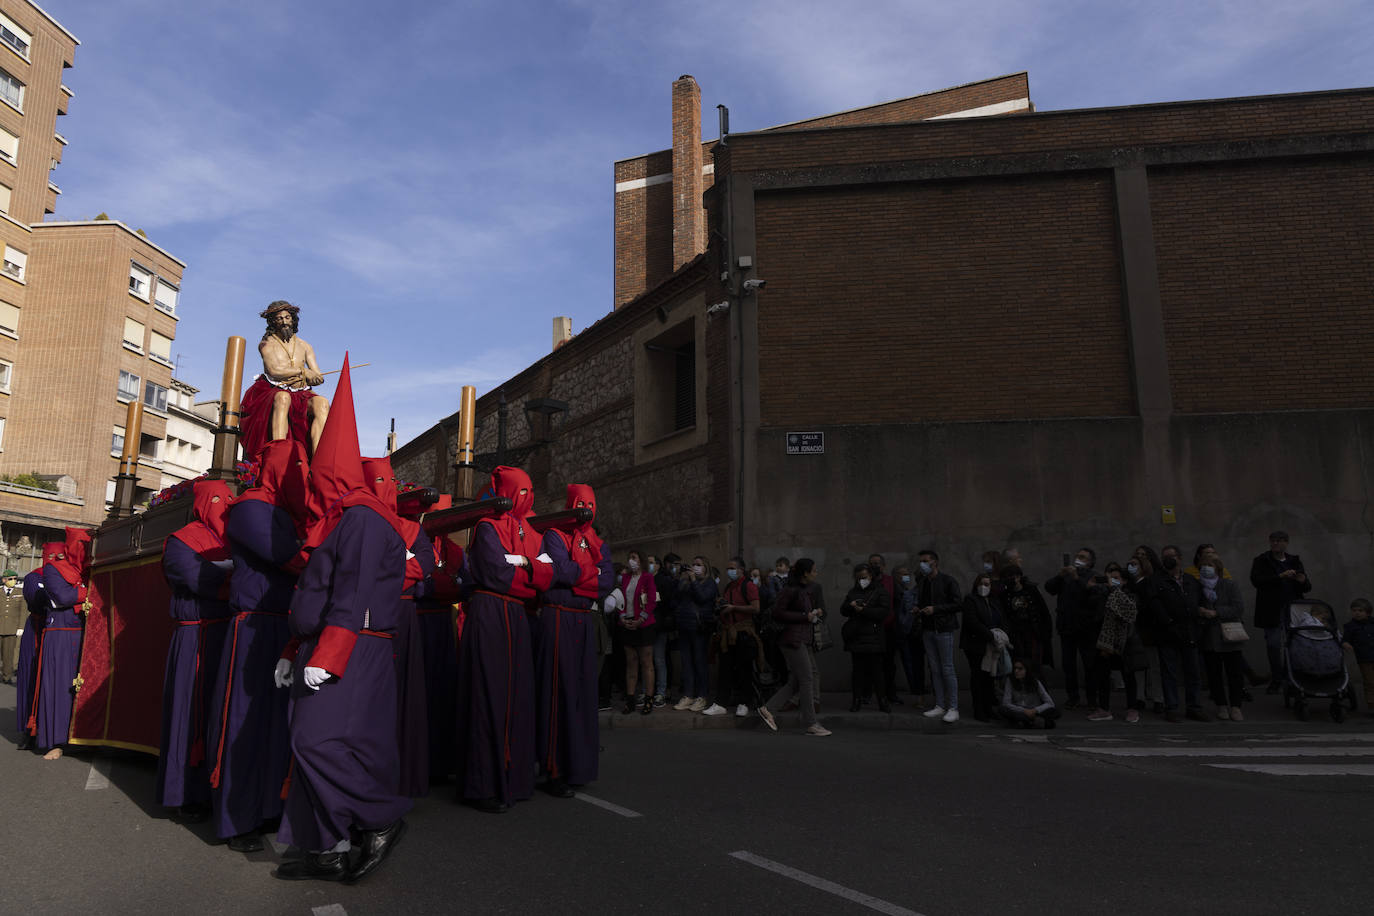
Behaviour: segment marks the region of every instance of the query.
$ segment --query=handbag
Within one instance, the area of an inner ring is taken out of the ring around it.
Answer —
[[[1250,638],[1250,634],[1246,630],[1241,621],[1224,621],[1220,622],[1220,634],[1223,641],[1230,643],[1237,643],[1246,641]]]
[[[814,649],[818,652],[833,647],[834,641],[830,631],[828,621],[821,617],[812,623],[813,636],[812,643]]]

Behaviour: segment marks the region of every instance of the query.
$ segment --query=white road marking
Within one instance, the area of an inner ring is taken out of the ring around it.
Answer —
[[[1374,776],[1374,764],[1204,764],[1209,767],[1238,770],[1281,776],[1308,776],[1351,775]]]
[[[98,757],[92,761],[85,787],[86,790],[101,790],[109,788],[110,784],[109,776],[113,762],[111,758]]]
[[[1124,757],[1328,757],[1374,756],[1374,747],[1302,746],[1268,747],[1138,747],[1112,748],[1077,746],[1064,749],[1091,754]]]
[[[1348,743],[1374,742],[1374,734],[1306,734],[1298,735],[1250,737],[1245,739],[1247,742],[1282,743]]]
[[[637,812],[586,794],[580,791],[575,793],[575,798],[627,818],[638,818],[644,816]]]
[[[347,912],[343,906],[339,904],[330,904],[322,906],[313,907],[311,911],[314,916],[347,916]]]
[[[753,854],[747,851],[738,851],[728,854],[733,858],[759,867],[890,916],[922,916],[914,911],[815,876],[797,869]]]

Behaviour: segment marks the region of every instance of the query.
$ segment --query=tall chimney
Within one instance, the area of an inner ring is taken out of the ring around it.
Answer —
[[[705,250],[705,218],[703,210],[702,155],[699,87],[692,75],[682,75],[672,86],[673,155],[672,183],[674,206],[673,229],[674,271]]]
[[[553,317],[552,340],[552,349],[556,350],[572,338],[572,319],[569,317]]]

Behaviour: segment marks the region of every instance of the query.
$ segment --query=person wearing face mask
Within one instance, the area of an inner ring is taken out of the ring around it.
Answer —
[[[706,697],[710,689],[707,656],[708,633],[714,620],[716,600],[719,595],[718,587],[710,572],[711,566],[704,556],[696,556],[679,580],[677,609],[678,639],[682,668],[683,696],[673,709],[700,712],[709,705]]]
[[[1241,662],[1244,642],[1226,641],[1222,636],[1221,622],[1242,620],[1244,612],[1243,596],[1237,583],[1225,575],[1226,571],[1220,557],[1213,552],[1205,556],[1199,569],[1201,600],[1198,613],[1202,619],[1202,630],[1199,640],[1209,684],[1211,698],[1217,709],[1217,719],[1243,721],[1242,707],[1244,686],[1244,674]]]
[[[1275,530],[1269,536],[1270,550],[1253,558],[1250,574],[1250,582],[1256,589],[1254,625],[1263,630],[1270,669],[1270,680],[1266,693],[1279,693],[1285,680],[1285,673],[1281,648],[1283,630],[1281,617],[1290,603],[1311,591],[1312,586],[1300,556],[1287,553],[1289,538],[1287,531]]]
[[[883,676],[880,687],[888,704],[893,705],[902,703],[896,694],[896,679],[898,640],[901,633],[897,623],[897,584],[895,578],[886,572],[886,561],[883,555],[874,553],[870,555],[868,563],[876,581],[888,593],[891,611],[884,624]]]
[[[798,709],[801,723],[809,736],[827,736],[832,733],[819,724],[816,717],[811,674],[811,661],[807,656],[807,647],[812,639],[813,627],[820,616],[820,610],[812,606],[810,591],[806,588],[816,577],[815,563],[810,558],[800,558],[791,569],[787,586],[777,596],[774,611],[783,628],[779,641],[783,652],[790,658],[787,683],[759,710],[759,715],[770,729],[777,731],[776,714],[788,708]]]
[[[918,554],[920,575],[915,586],[917,593],[917,610],[921,621],[923,642],[932,682],[936,705],[922,714],[929,718],[941,718],[947,723],[958,721],[958,686],[954,658],[955,639],[959,624],[958,614],[962,605],[960,589],[954,578],[940,571],[938,553],[927,548]]]
[[[992,573],[983,572],[978,574],[973,581],[970,594],[964,598],[960,639],[960,647],[965,654],[970,669],[970,686],[974,718],[981,722],[991,721],[994,709],[995,696],[994,674],[984,662],[991,646],[999,650],[1008,642],[1003,626],[1003,613],[1000,600],[992,596]],[[1011,649],[1016,652],[1019,648],[1012,642]]]
[[[1118,563],[1112,562],[1105,566],[1106,579],[1101,628],[1095,646],[1098,656],[1093,675],[1096,681],[1095,689],[1099,706],[1087,718],[1091,721],[1109,721],[1114,718],[1110,710],[1111,672],[1119,669],[1122,673],[1127,703],[1126,722],[1133,724],[1139,721],[1136,674],[1148,666],[1143,646],[1135,632],[1137,606],[1133,594],[1126,589],[1125,572]]]
[[[660,708],[666,704],[671,682],[671,664],[670,644],[677,641],[676,612],[678,581],[682,560],[677,554],[669,552],[664,555],[656,570],[652,570],[658,601],[655,611],[656,624],[653,651],[653,661],[656,690],[652,700],[654,708]]]
[[[1146,667],[1141,673],[1142,687],[1141,691],[1142,705],[1152,704],[1155,715],[1163,715],[1165,710],[1160,683],[1159,661],[1157,652],[1156,623],[1153,612],[1147,613],[1146,608],[1155,591],[1155,574],[1161,571],[1159,557],[1150,546],[1141,545],[1137,547],[1125,568],[1125,588],[1134,596],[1138,610],[1135,626],[1135,631],[1146,650]]]
[[[1045,591],[1056,597],[1055,624],[1059,635],[1064,682],[1067,698],[1063,708],[1068,711],[1081,705],[1079,673],[1080,661],[1085,675],[1092,670],[1096,632],[1084,619],[1083,606],[1086,600],[1086,592],[1095,562],[1095,553],[1091,548],[1083,547],[1078,550],[1070,563],[1062,567],[1059,573],[1046,582]]]
[[[758,588],[744,576],[745,565],[742,558],[734,557],[727,563],[725,588],[717,603],[719,622],[716,633],[717,681],[716,701],[702,712],[711,716],[726,715],[733,706],[736,717],[746,717],[749,712],[749,701],[757,698],[752,684],[755,666],[763,667],[764,659],[755,620],[760,604]]]
[[[17,571],[7,568],[3,575],[3,588],[0,592],[0,683],[13,684],[18,654],[18,645],[27,612],[27,606],[19,586]]]
[[[882,656],[884,649],[883,623],[891,612],[890,596],[878,581],[868,563],[854,566],[854,585],[847,594],[841,606],[841,615],[848,618],[841,631],[844,649],[851,654],[852,670],[851,690],[852,694],[851,712],[859,712],[863,695],[876,690],[880,711],[887,713],[891,709],[882,690]]]
[[[627,557],[626,570],[619,583],[628,603],[619,616],[626,662],[626,687],[624,713],[629,715],[638,706],[641,714],[647,715],[652,712],[655,689],[655,672],[652,654],[655,641],[655,611],[658,601],[654,578],[643,566],[641,555],[637,550],[630,550]]]
[[[1003,566],[1000,577],[1001,589],[994,584],[993,596],[1001,598],[1004,612],[1005,629],[1014,645],[1018,647],[1017,656],[1026,659],[1035,670],[1053,665],[1053,626],[1050,612],[1038,588],[1024,576],[1021,566]]]
[[[919,707],[923,702],[924,681],[925,677],[924,650],[919,641],[919,631],[916,624],[914,580],[909,568],[903,565],[894,569],[894,609],[896,624],[892,636],[896,644],[896,654],[900,659],[909,691],[914,695],[914,703]],[[894,702],[902,702],[896,697],[895,684],[890,684],[890,699]]]
[[[1003,567],[1007,565],[1005,560],[1000,552],[995,550],[988,550],[983,553],[981,563],[982,571],[989,574],[993,577],[993,596],[999,595],[1000,589],[1000,573]]]
[[[1183,574],[1177,548],[1170,544],[1160,553],[1160,568],[1150,577],[1145,597],[1140,604],[1140,613],[1152,620],[1164,699],[1165,717],[1168,722],[1179,722],[1180,699],[1184,703],[1186,717],[1199,721],[1210,721],[1211,717],[1200,706],[1200,676],[1196,646],[1200,591],[1197,581]],[[1138,549],[1137,562],[1143,560]],[[1180,697],[1180,678],[1184,696]]]

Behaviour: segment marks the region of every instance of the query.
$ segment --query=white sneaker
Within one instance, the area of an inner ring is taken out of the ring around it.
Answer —
[[[691,704],[689,705],[688,710],[694,712],[701,712],[707,708],[708,703],[705,697],[699,697],[692,700]]]
[[[1215,716],[1219,720],[1227,721],[1231,718],[1230,712],[1228,707],[1224,707],[1218,706]]]
[[[959,713],[957,709],[950,709],[943,715],[942,720],[946,723],[952,723],[959,720]]]
[[[761,706],[758,711],[761,718],[770,729],[775,732],[778,730],[776,721],[771,711],[765,706]]]
[[[806,730],[806,734],[813,736],[828,736],[832,734],[831,730],[826,729],[818,724],[814,724]]]
[[[923,715],[928,718],[937,718],[945,715],[946,711],[943,707],[937,706],[924,712]]]
[[[724,707],[715,703],[713,703],[708,707],[700,711],[702,714],[708,716],[719,716],[728,714],[728,710]]]
[[[687,711],[692,704],[695,698],[684,696],[679,699],[679,700],[673,707],[674,710],[681,711]]]
[[[747,717],[749,714],[749,708],[744,704],[740,704],[736,707],[735,714],[736,717]]]

